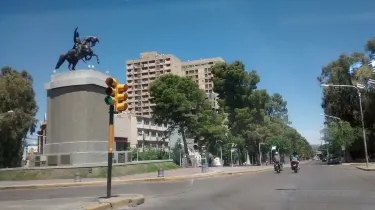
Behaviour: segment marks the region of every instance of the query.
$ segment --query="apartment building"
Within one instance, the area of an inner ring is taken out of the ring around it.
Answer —
[[[152,108],[153,104],[150,103],[149,86],[151,82],[155,80],[159,76],[165,74],[173,74],[182,76],[186,76],[193,79],[199,86],[203,90],[208,94],[213,92],[213,86],[211,68],[215,63],[222,62],[226,62],[220,57],[195,60],[183,62],[173,54],[161,54],[155,51],[145,52],[140,54],[140,58],[126,61],[126,76],[129,87],[128,92],[129,97],[127,101],[129,106],[127,113],[134,115],[146,117],[152,117]]]
[[[156,124],[150,117],[138,116],[124,113],[120,113],[115,115],[114,122],[114,132],[116,151],[121,151],[126,150],[130,148],[167,148],[170,140],[164,136],[164,131],[169,127],[165,124]]]
[[[182,70],[184,75],[190,78],[196,82],[198,84],[199,88],[205,91],[205,93],[212,93],[213,91],[213,82],[212,80],[213,76],[211,72],[211,67],[215,64],[221,62],[225,62],[222,58],[218,57],[214,58],[211,58],[203,59],[188,61],[182,63]]]
[[[151,82],[155,80],[159,76],[165,74],[171,74],[182,75],[181,68],[181,61],[175,56],[171,54],[161,54],[155,51],[147,52],[141,53],[139,59],[131,60],[126,61],[126,73],[127,83],[129,87],[128,92],[129,97],[127,101],[129,106],[128,113],[140,116],[149,117],[151,116],[153,103],[152,105],[149,101],[149,86]]]

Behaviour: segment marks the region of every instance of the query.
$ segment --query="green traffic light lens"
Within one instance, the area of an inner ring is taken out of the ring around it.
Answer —
[[[113,101],[111,97],[110,96],[106,96],[104,100],[107,105],[112,105],[113,103]]]

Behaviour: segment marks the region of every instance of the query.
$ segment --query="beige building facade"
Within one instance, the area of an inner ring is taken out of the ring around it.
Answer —
[[[164,131],[169,127],[165,124],[157,124],[149,117],[138,116],[124,113],[116,114],[114,118],[114,134],[116,146],[116,151],[126,150],[130,148],[167,148],[169,143],[169,138],[165,138]]]
[[[213,82],[212,80],[213,76],[211,72],[211,67],[215,64],[221,62],[225,62],[222,58],[218,57],[216,58],[211,58],[188,61],[182,63],[182,69],[183,75],[184,75],[190,78],[197,83],[200,89],[204,90],[206,94],[211,93],[213,93]]]
[[[127,83],[129,87],[128,92],[129,97],[127,101],[129,106],[127,112],[128,114],[146,117],[151,117],[153,104],[150,103],[150,98],[149,89],[150,83],[163,74],[173,74],[183,76],[187,76],[197,83],[200,89],[204,90],[207,95],[213,93],[213,85],[211,67],[216,63],[221,62],[225,62],[222,58],[218,57],[214,58],[208,58],[183,62],[179,58],[172,54],[161,54],[155,51],[141,53],[139,59],[129,60],[126,61],[126,73]]]
[[[152,113],[152,108],[153,104],[150,103],[149,86],[151,82],[155,80],[159,76],[165,74],[171,74],[182,75],[181,68],[181,61],[175,56],[171,54],[161,54],[154,51],[150,52],[140,53],[140,58],[126,61],[126,73],[127,83],[129,87],[128,92],[129,99],[127,100],[129,107],[127,111],[130,114],[142,116],[146,116],[150,117]]]

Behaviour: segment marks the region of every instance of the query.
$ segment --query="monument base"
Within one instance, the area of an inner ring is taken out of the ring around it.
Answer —
[[[106,85],[104,80],[109,76],[99,71],[91,70],[77,70],[75,71],[63,72],[51,76],[50,82],[44,85],[47,92],[47,115],[46,142],[43,151],[45,155],[38,155],[42,160],[35,159],[35,165],[39,164],[48,166],[75,165],[107,162],[108,132],[108,105],[104,103]]]
[[[30,160],[29,167],[37,167],[58,166],[69,166],[93,164],[106,164],[108,161],[108,156],[107,152],[74,152],[70,153],[48,154],[38,155],[34,155]],[[129,151],[120,151],[118,152],[114,152],[113,163],[123,163],[132,162],[132,153]]]

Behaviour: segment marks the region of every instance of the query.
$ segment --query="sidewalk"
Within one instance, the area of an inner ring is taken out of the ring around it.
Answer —
[[[184,168],[169,170],[164,171],[164,177],[158,177],[157,172],[140,174],[126,176],[120,177],[112,177],[112,184],[121,183],[131,183],[135,182],[156,181],[164,181],[181,180],[195,178],[199,178],[219,176],[225,175],[244,174],[251,174],[271,170],[274,166],[242,166],[238,167],[215,167],[209,168],[208,172],[201,173],[201,168]],[[0,190],[13,189],[40,189],[45,188],[68,187],[78,186],[101,185],[106,185],[106,178],[85,178],[80,181],[82,182],[74,182],[73,176],[72,179],[39,180],[19,181],[0,181]]]
[[[361,164],[363,163],[359,164],[350,164],[350,165],[356,166],[356,168],[364,171],[375,171],[375,164],[373,163],[369,163],[367,168],[365,163]]]
[[[126,207],[130,206],[134,207],[143,204],[145,201],[145,196],[136,194],[121,194],[115,197],[108,199],[99,198],[95,197],[86,197],[64,198],[38,199],[32,200],[20,200],[0,201],[0,205],[2,210],[25,210],[23,209],[32,210],[74,210],[90,210],[113,209],[129,209]]]

